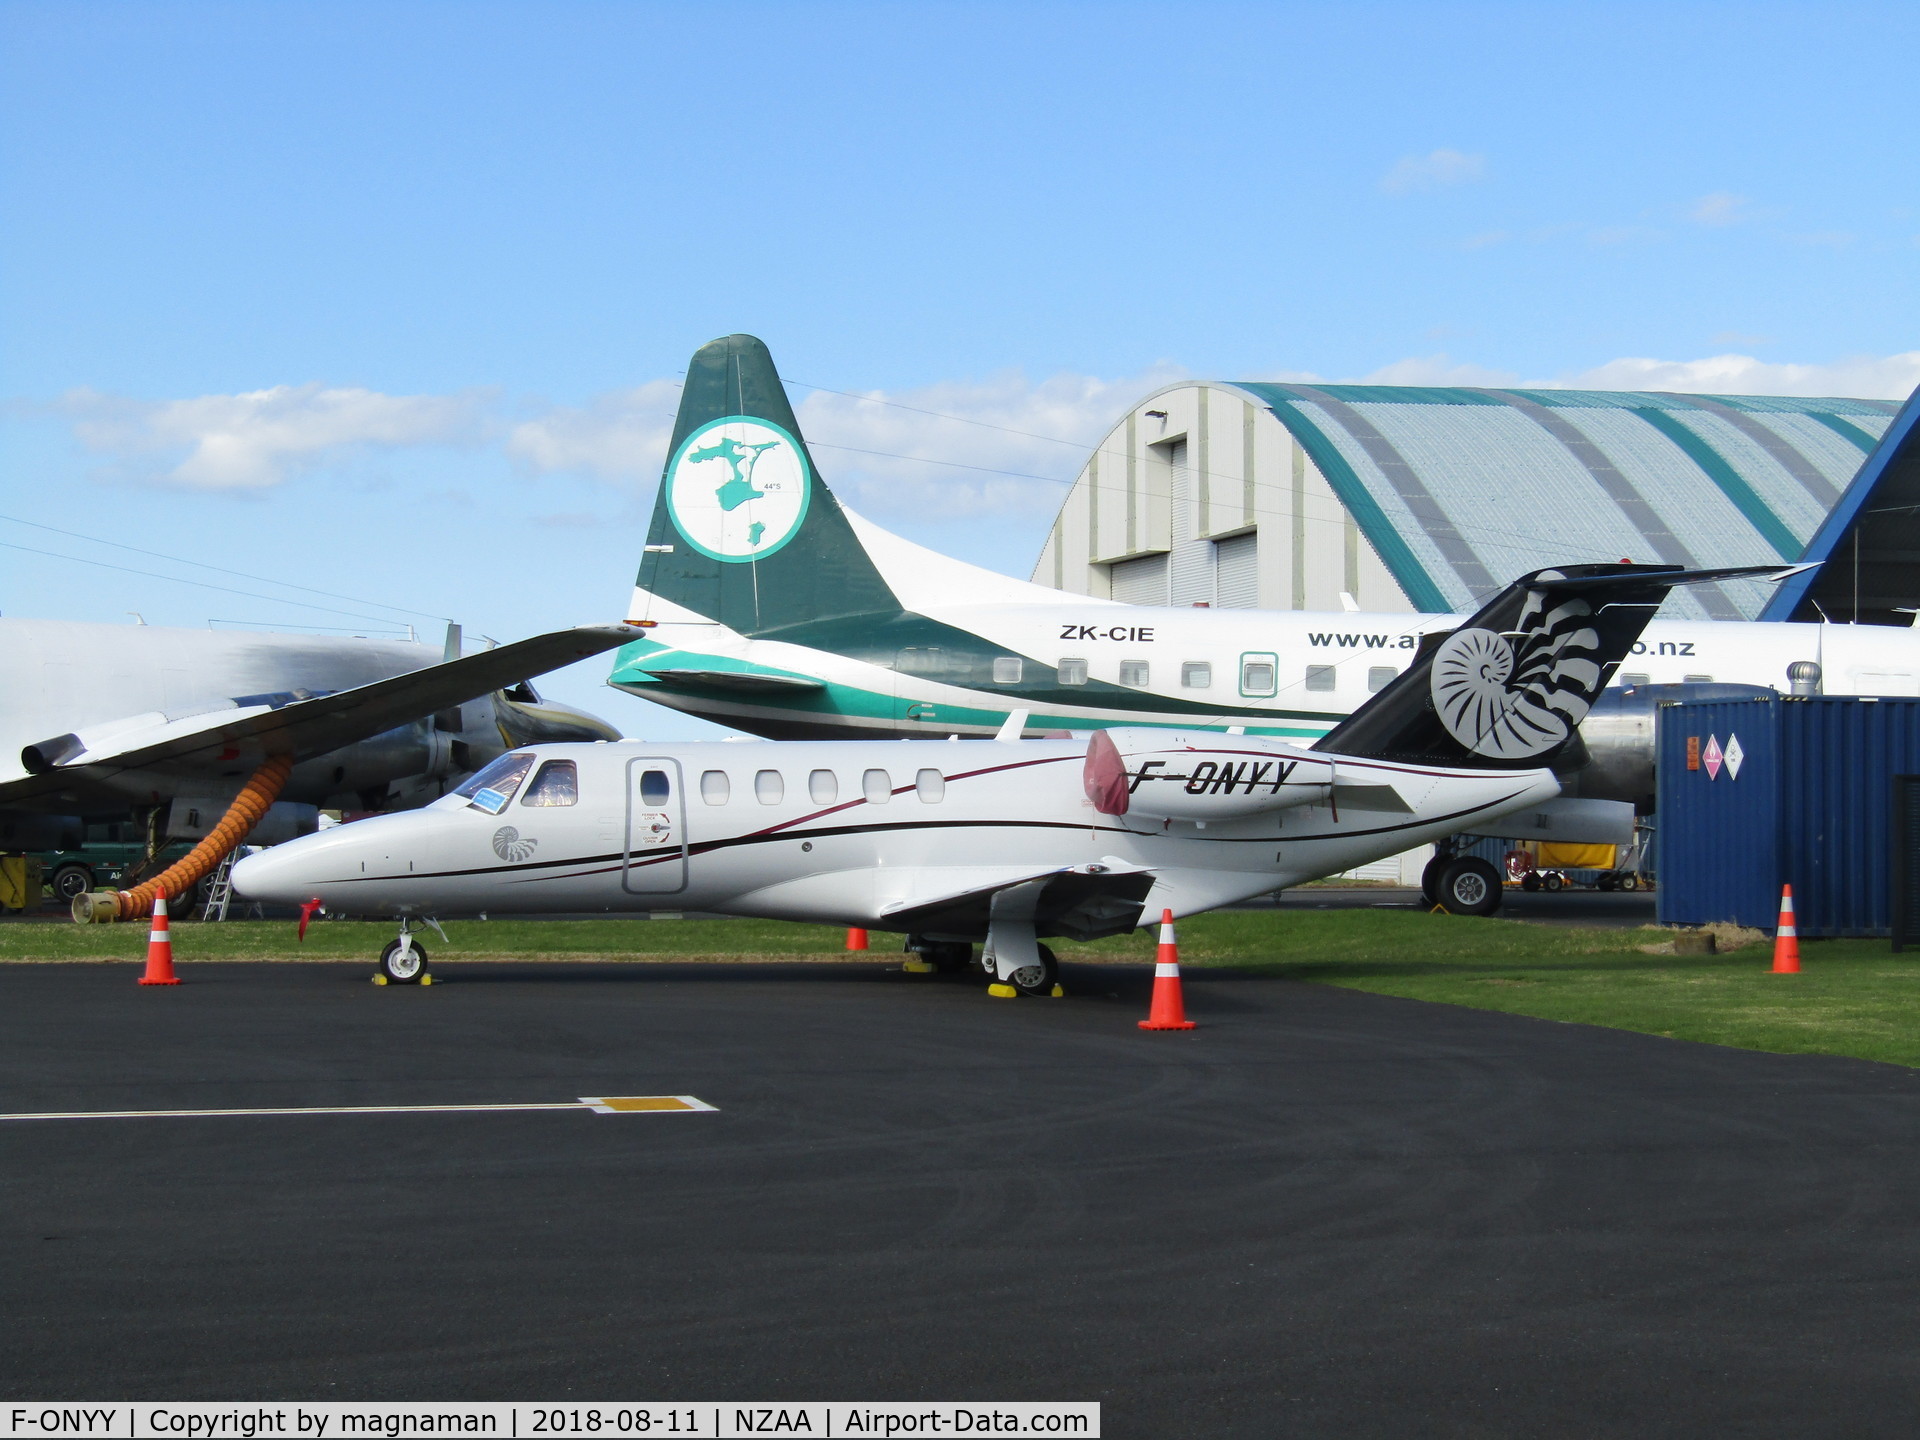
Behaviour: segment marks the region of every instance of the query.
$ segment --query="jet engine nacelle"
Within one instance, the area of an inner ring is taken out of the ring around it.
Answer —
[[[1096,731],[1089,744],[1085,773],[1086,792],[1100,813],[1186,821],[1228,820],[1328,800],[1334,781],[1334,765],[1327,757],[1264,738],[1204,732],[1185,733],[1141,727],[1122,727]]]

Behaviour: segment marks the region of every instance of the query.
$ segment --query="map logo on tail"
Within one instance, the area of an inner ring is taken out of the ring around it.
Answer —
[[[719,561],[755,561],[779,550],[799,531],[807,513],[811,488],[808,464],[799,443],[785,429],[761,419],[735,415],[707,422],[685,439],[669,464],[665,481],[668,510],[677,531],[696,550]]]

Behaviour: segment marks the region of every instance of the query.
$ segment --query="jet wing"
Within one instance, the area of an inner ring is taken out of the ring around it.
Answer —
[[[59,736],[25,747],[20,760],[30,777],[0,786],[0,803],[27,797],[95,774],[156,766],[254,764],[271,754],[291,754],[298,760],[319,755],[627,643],[643,633],[631,626],[581,626],[546,634],[325,696],[290,693],[237,699],[234,707],[173,720],[154,714],[150,724],[119,722],[85,733]]]
[[[1045,882],[1034,905],[1033,918],[1038,933],[1088,940],[1126,932],[1137,927],[1143,903],[1154,882],[1155,872],[1114,858],[1101,864],[1033,870],[1008,867],[996,874],[990,866],[971,870],[969,880],[953,888],[954,871],[932,867],[907,875],[907,897],[880,908],[890,927],[917,933],[978,932],[989,922],[994,895],[1017,886]]]

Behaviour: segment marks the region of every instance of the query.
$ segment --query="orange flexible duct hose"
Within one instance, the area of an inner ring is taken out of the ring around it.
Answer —
[[[290,755],[280,755],[267,759],[248,780],[218,824],[191,852],[153,879],[117,895],[117,920],[124,920],[151,916],[154,897],[163,892],[171,898],[187,891],[216,866],[257,825],[283,789],[294,763]]]

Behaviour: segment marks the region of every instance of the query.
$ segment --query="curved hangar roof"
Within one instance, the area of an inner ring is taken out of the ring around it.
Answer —
[[[1302,469],[1367,542],[1370,565],[1345,564],[1346,589],[1368,609],[1464,611],[1518,574],[1544,565],[1619,558],[1687,564],[1756,564],[1800,557],[1899,408],[1885,401],[1628,392],[1239,382],[1175,385],[1139,403],[1084,469],[1033,579],[1072,590],[1136,598],[1138,586],[1119,577],[1130,559],[1168,551],[1174,591],[1214,556],[1180,556],[1181,549],[1259,533],[1259,598],[1195,597],[1194,581],[1162,602],[1334,608],[1328,586],[1287,580],[1288,563],[1307,570],[1330,545],[1288,546],[1279,531],[1303,529],[1297,510],[1314,508]],[[1118,545],[1107,535],[1119,496],[1092,500],[1092,491],[1148,485],[1155,453],[1167,454],[1164,536],[1143,533],[1130,505],[1129,534]],[[1669,607],[1716,618],[1752,618],[1771,592],[1749,584],[1699,588]],[[1076,527],[1069,518],[1084,490],[1095,511]],[[1291,466],[1259,450],[1296,447],[1302,456]],[[1359,569],[1383,569],[1392,586],[1365,583]]]

